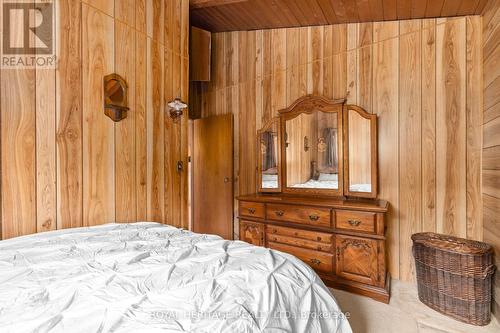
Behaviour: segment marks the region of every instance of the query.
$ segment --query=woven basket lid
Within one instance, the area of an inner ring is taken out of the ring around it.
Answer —
[[[492,251],[492,247],[488,244],[481,242],[446,235],[427,232],[425,233],[418,233],[411,236],[414,243],[422,244],[422,245],[433,248],[456,253],[472,255],[482,255]]]

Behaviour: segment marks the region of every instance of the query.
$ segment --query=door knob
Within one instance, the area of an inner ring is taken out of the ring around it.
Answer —
[[[229,183],[230,182],[230,178],[228,177],[224,177],[224,183]]]

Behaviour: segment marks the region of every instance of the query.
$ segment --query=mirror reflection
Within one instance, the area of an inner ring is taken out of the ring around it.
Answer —
[[[286,121],[285,145],[286,149],[286,172],[287,186],[293,188],[334,189],[339,189],[338,168],[339,164],[338,137],[342,133],[338,133],[338,113],[334,112],[313,112],[309,114],[303,113],[292,119]]]
[[[371,124],[370,120],[363,117],[357,112],[349,109],[348,118],[348,134],[349,166],[349,192],[365,192],[369,193],[372,191],[371,180],[372,168],[371,161]]]
[[[279,187],[278,170],[278,148],[279,150],[278,141],[278,128],[279,124],[276,120],[267,130],[261,132],[259,140],[260,142],[260,158],[261,164],[260,169],[261,171],[262,189],[276,189]]]

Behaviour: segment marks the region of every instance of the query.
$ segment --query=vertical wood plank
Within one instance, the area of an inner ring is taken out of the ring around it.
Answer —
[[[378,83],[373,88],[373,111],[378,115],[379,139],[378,145],[379,157],[379,175],[380,183],[379,196],[391,203],[387,218],[388,267],[392,277],[399,279],[399,265],[400,261],[399,254],[400,243],[399,238],[399,177],[395,175],[395,170],[399,170],[398,109],[399,85],[398,81],[399,61],[398,57],[399,43],[398,39],[391,39],[374,45],[373,80]]]
[[[436,232],[436,61],[436,38],[435,19],[428,26],[424,21],[424,26],[429,27],[422,30],[422,96],[421,100],[422,106],[422,208],[422,227],[423,231]]]
[[[347,57],[346,53],[347,47],[347,25],[343,24],[344,25],[337,25],[333,26],[333,58],[332,56],[334,78],[332,84],[333,94],[333,98],[345,98],[347,95]]]
[[[359,24],[347,24],[347,79],[346,96],[348,104],[357,104],[358,100],[357,91],[358,93],[357,84],[357,63],[358,32]]]
[[[54,91],[56,86],[56,70],[53,68],[46,68],[36,65],[36,94],[35,107],[36,121],[36,196],[37,232],[49,231],[57,229],[57,213],[56,162],[56,96]],[[57,9],[54,5],[52,24],[56,25],[55,18],[57,15]],[[53,40],[53,47],[57,49],[57,40]]]
[[[480,240],[483,238],[481,185],[482,137],[482,125],[483,121],[482,112],[482,89],[480,83],[483,76],[482,69],[482,52],[481,48],[482,32],[482,24],[480,16],[471,16],[466,18],[466,121],[467,149],[466,156],[467,160],[466,164],[467,212],[467,238],[471,239]]]
[[[436,116],[436,127],[440,129],[437,133],[437,156],[442,157],[437,160],[437,210],[438,232],[464,237],[466,236],[466,169],[464,161],[466,160],[466,139],[465,99],[466,95],[465,86],[465,18],[451,20],[437,26],[436,63],[437,61],[436,80],[437,96],[436,109],[441,111]]]
[[[189,34],[190,30],[189,17],[189,0],[180,0],[182,1],[180,6],[181,10],[181,24],[182,24],[180,37],[181,41],[181,50],[180,54],[185,57],[189,57]],[[187,86],[183,87],[187,89]],[[170,22],[165,22],[168,24]],[[187,96],[185,100],[187,101]]]
[[[421,175],[421,57],[421,32],[417,31],[400,37],[399,96],[400,94],[399,111],[399,213],[400,237],[400,278],[407,281],[414,278],[415,270],[412,252],[411,235],[422,230],[421,193],[422,184]]]
[[[188,132],[189,110],[184,110],[185,114],[181,117],[180,150],[180,159],[183,163],[183,168],[181,176],[180,188],[181,200],[181,207],[180,205],[181,214],[180,227],[187,229],[189,226],[189,220],[188,211],[189,201],[188,194],[189,196],[188,181],[188,160],[189,156],[188,147]],[[186,52],[186,57],[181,57],[181,84],[179,94],[182,100],[187,102],[189,97],[189,58]],[[188,25],[183,20],[183,26]],[[185,4],[188,1],[183,0]]]
[[[86,4],[90,7],[92,7],[112,17],[114,16],[114,6],[115,0],[82,0],[82,2]]]
[[[333,26],[324,26],[323,41],[323,59],[322,57],[323,65],[323,69],[322,67],[323,75],[322,85],[323,89],[323,96],[328,98],[333,99],[333,87],[332,83],[333,79],[333,63],[332,59],[333,53]]]
[[[137,199],[135,159],[136,155],[135,146],[136,141],[135,132],[136,125],[135,121],[137,112],[135,106],[135,72],[136,66],[135,49],[136,43],[134,30],[128,26],[118,21],[115,21],[115,70],[124,78],[128,85],[128,104],[130,108],[126,118],[115,125],[115,175],[116,197],[116,222],[132,222],[137,220]]]
[[[389,39],[397,37],[399,34],[399,26],[400,26],[398,21],[391,21],[389,22],[375,22],[373,26],[373,40],[375,43]]]
[[[147,89],[147,115],[146,117],[147,139],[147,219],[151,221],[164,222],[164,170],[163,166],[164,160],[164,122],[163,118],[164,112],[162,107],[163,97],[163,63],[164,53],[163,46],[158,43],[153,39],[148,38],[147,45],[147,80],[148,84]]]
[[[177,164],[180,159],[181,149],[180,151],[181,137],[181,127],[179,121],[174,121],[169,117],[171,132],[170,145],[174,148],[171,154],[171,161],[169,167],[172,173],[172,190],[171,194],[172,198],[172,224],[177,227],[181,227],[181,196],[180,192],[181,188],[181,175],[177,170]],[[171,87],[172,99],[180,93],[181,66],[181,60],[180,56],[172,52],[172,66]]]
[[[147,89],[148,85],[147,80],[147,36],[143,33],[138,31],[136,34],[135,63],[135,137],[135,141],[136,199],[136,215],[138,221],[147,221],[147,195],[147,136],[146,131],[147,127],[146,123],[147,115]]]
[[[114,122],[103,114],[103,77],[114,71],[114,30],[113,19],[92,7],[82,4],[82,24],[83,114],[84,118],[83,127],[83,226],[89,226],[115,221],[115,191],[114,172],[115,168],[114,151]]]
[[[139,32],[147,34],[146,13],[147,9],[146,8],[146,1],[148,0],[136,0],[134,1],[135,5],[135,27]],[[166,2],[170,4],[170,1]]]
[[[180,224],[178,219],[178,208],[179,200],[177,200],[176,190],[175,186],[179,184],[175,165],[177,158],[178,151],[176,147],[175,136],[175,130],[178,128],[173,124],[172,119],[168,116],[164,116],[164,168],[165,172],[164,187],[165,191],[164,202],[165,223],[172,225],[176,225]],[[164,56],[164,101],[165,105],[174,98],[173,85],[173,60],[172,51],[167,49]]]
[[[0,127],[1,137],[2,213],[2,238],[6,239],[37,232],[36,218],[36,157],[35,147],[36,143],[35,90],[35,69],[2,69],[0,102],[1,108],[1,123]]]
[[[357,50],[357,94],[357,104],[362,107],[369,112],[373,112],[372,107],[372,88],[373,90],[372,75],[373,70],[372,66],[373,56],[372,45],[368,45]]]
[[[120,21],[124,23],[133,28],[136,27],[136,0],[115,0],[115,19]],[[138,3],[140,4],[140,0]]]
[[[239,173],[238,177],[239,181],[239,191],[240,195],[254,193],[256,189],[256,171],[255,167],[256,157],[256,139],[255,141],[256,126],[255,107],[253,107],[253,99],[255,88],[255,81],[249,81],[239,85],[239,105],[240,109],[239,116],[239,151],[240,155],[239,162]]]
[[[1,174],[2,178],[1,189],[1,215],[2,221],[1,226],[2,230],[1,234],[4,239],[15,237],[36,232],[37,228],[36,203],[36,110],[36,68],[2,69],[0,80],[0,116]],[[17,30],[17,26],[8,32],[15,38],[19,38],[23,36],[22,32]],[[16,40],[15,42],[22,45],[22,41]]]
[[[59,62],[56,74],[56,88],[57,154],[57,227],[59,229],[82,226],[83,219],[82,158],[82,85],[81,24],[82,16],[80,3],[71,1],[57,1],[56,5],[58,33],[57,38],[57,54]]]
[[[180,36],[182,32],[182,16],[181,14],[182,0],[170,0],[172,3],[172,15],[170,25],[172,25],[171,48],[172,51],[177,54],[181,54],[181,38],[177,37]]]
[[[35,149],[36,153],[36,198],[37,232],[49,231],[57,228],[57,216],[56,161],[56,95],[54,94],[55,82],[55,69],[37,68],[36,73],[36,145]]]

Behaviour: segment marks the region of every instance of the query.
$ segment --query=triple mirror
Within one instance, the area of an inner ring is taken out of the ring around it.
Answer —
[[[375,198],[377,194],[377,121],[376,116],[368,113],[361,108],[353,105],[345,105],[345,100],[332,101],[321,97],[307,96],[298,100],[288,108],[280,111],[280,116],[269,121],[258,133],[258,176],[259,192],[283,192],[288,193]]]

